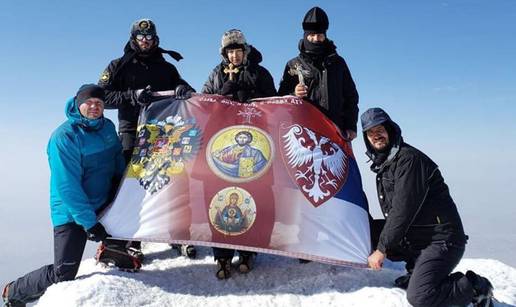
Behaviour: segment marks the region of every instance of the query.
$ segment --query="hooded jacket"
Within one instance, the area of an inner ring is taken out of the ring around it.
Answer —
[[[373,162],[370,169],[376,173],[376,184],[379,201],[386,223],[380,235],[377,249],[383,253],[408,245],[414,248],[421,248],[433,242],[442,240],[461,244],[465,244],[467,240],[457,208],[450,195],[449,190],[436,164],[426,155],[403,141],[400,128],[382,109],[377,108],[366,111],[361,117],[364,134],[364,139],[367,150],[366,154],[374,161],[376,153],[369,143],[365,130],[380,124],[391,127],[387,130],[393,133],[389,136],[391,148],[385,161],[378,165]]]
[[[304,80],[305,84],[308,88],[308,92],[307,99],[317,107],[337,125],[342,131],[349,130],[357,131],[358,107],[358,102],[359,98],[357,90],[348,67],[344,59],[337,54],[335,46],[331,40],[326,40],[328,51],[327,55],[323,57],[320,67],[306,51],[302,39],[299,44],[300,55],[287,62],[278,91],[278,95],[294,95],[295,86],[300,82],[298,76],[295,72],[296,66],[300,66],[303,72]]]
[[[98,85],[104,88],[106,95],[105,106],[109,109],[118,109],[119,132],[124,133],[136,133],[138,119],[140,111],[140,106],[137,102],[137,98],[136,91],[150,85],[152,91],[156,91],[175,90],[178,85],[184,85],[189,89],[193,90],[191,86],[184,80],[180,76],[175,66],[165,60],[162,53],[167,53],[177,60],[182,58],[177,52],[169,51],[156,47],[149,52],[142,54],[132,39],[126,45],[124,49],[124,55],[120,58],[113,60],[104,71],[101,76]],[[159,44],[159,39],[156,35],[156,43]]]
[[[54,227],[73,222],[83,227],[86,231],[97,223],[96,211],[114,196],[114,191],[123,175],[125,167],[122,155],[122,148],[117,136],[114,125],[110,120],[103,117],[95,120],[89,120],[81,116],[73,97],[66,104],[65,112],[68,120],[59,126],[52,134],[48,143],[47,150],[51,176],[50,181],[50,201],[51,217]]]
[[[240,89],[246,92],[245,97],[249,99],[275,96],[278,95],[274,86],[273,78],[267,69],[258,64],[262,62],[262,55],[257,49],[250,45],[249,46],[249,52],[246,56],[243,64],[239,67],[240,71],[237,75],[237,79],[236,81],[239,85]],[[221,94],[222,88],[224,84],[229,78],[228,74],[224,73],[224,70],[230,63],[227,57],[223,56],[222,62],[213,69],[202,89],[202,93],[207,94]]]

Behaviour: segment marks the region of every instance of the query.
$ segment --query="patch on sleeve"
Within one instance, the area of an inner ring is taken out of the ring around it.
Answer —
[[[105,70],[101,75],[100,80],[101,82],[106,83],[109,81],[110,77],[109,71],[107,70]]]

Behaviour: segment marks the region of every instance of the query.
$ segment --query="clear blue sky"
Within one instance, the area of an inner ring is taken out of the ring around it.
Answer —
[[[28,240],[27,255],[44,251],[46,256],[38,265],[51,259],[50,226],[48,218],[48,170],[45,153],[46,142],[52,130],[64,120],[64,101],[73,95],[82,83],[96,82],[109,61],[122,55],[132,21],[147,16],[155,21],[163,48],[179,51],[185,59],[176,64],[183,77],[199,91],[213,67],[220,61],[218,50],[222,33],[229,28],[241,28],[250,43],[259,49],[264,57],[263,65],[269,69],[278,85],[286,61],[297,55],[297,42],[302,37],[301,21],[306,11],[316,4],[326,10],[330,19],[328,37],[336,43],[338,52],[346,59],[358,88],[361,111],[374,106],[384,107],[401,126],[406,140],[426,152],[440,165],[472,237],[470,250],[474,256],[503,256],[502,243],[486,248],[483,242],[507,242],[516,246],[513,222],[516,212],[513,192],[516,188],[516,0],[396,1],[176,1],[1,1],[0,19],[3,26],[0,73],[0,130],[4,146],[0,153],[0,159],[4,167],[0,186],[0,239],[3,255],[0,259],[0,280],[34,267],[32,263],[20,264],[25,258],[13,251],[19,262],[15,266],[3,250],[16,250],[20,239]],[[372,208],[376,206],[373,182],[364,157],[362,140],[359,136],[354,146]],[[110,112],[107,116],[114,118],[116,113]],[[5,274],[5,267],[14,268]]]

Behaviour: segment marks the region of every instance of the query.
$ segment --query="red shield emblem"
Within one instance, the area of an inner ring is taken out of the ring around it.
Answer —
[[[291,178],[296,184],[305,197],[314,207],[318,207],[334,196],[342,187],[345,183],[348,175],[348,166],[351,149],[346,142],[334,142],[329,138],[310,129],[296,124],[286,127],[281,127],[280,132],[280,144],[283,160]]]

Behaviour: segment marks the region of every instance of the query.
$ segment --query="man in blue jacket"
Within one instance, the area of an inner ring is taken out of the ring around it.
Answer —
[[[96,211],[113,198],[125,167],[121,145],[112,122],[103,116],[104,106],[104,89],[91,83],[81,86],[76,96],[67,102],[65,112],[69,119],[54,131],[48,143],[47,152],[51,175],[50,200],[51,217],[54,229],[54,263],[29,273],[6,285],[3,290],[2,297],[6,306],[22,306],[39,298],[50,285],[63,281],[73,280],[77,273],[87,239],[101,242],[109,236],[103,226],[98,222]]]

